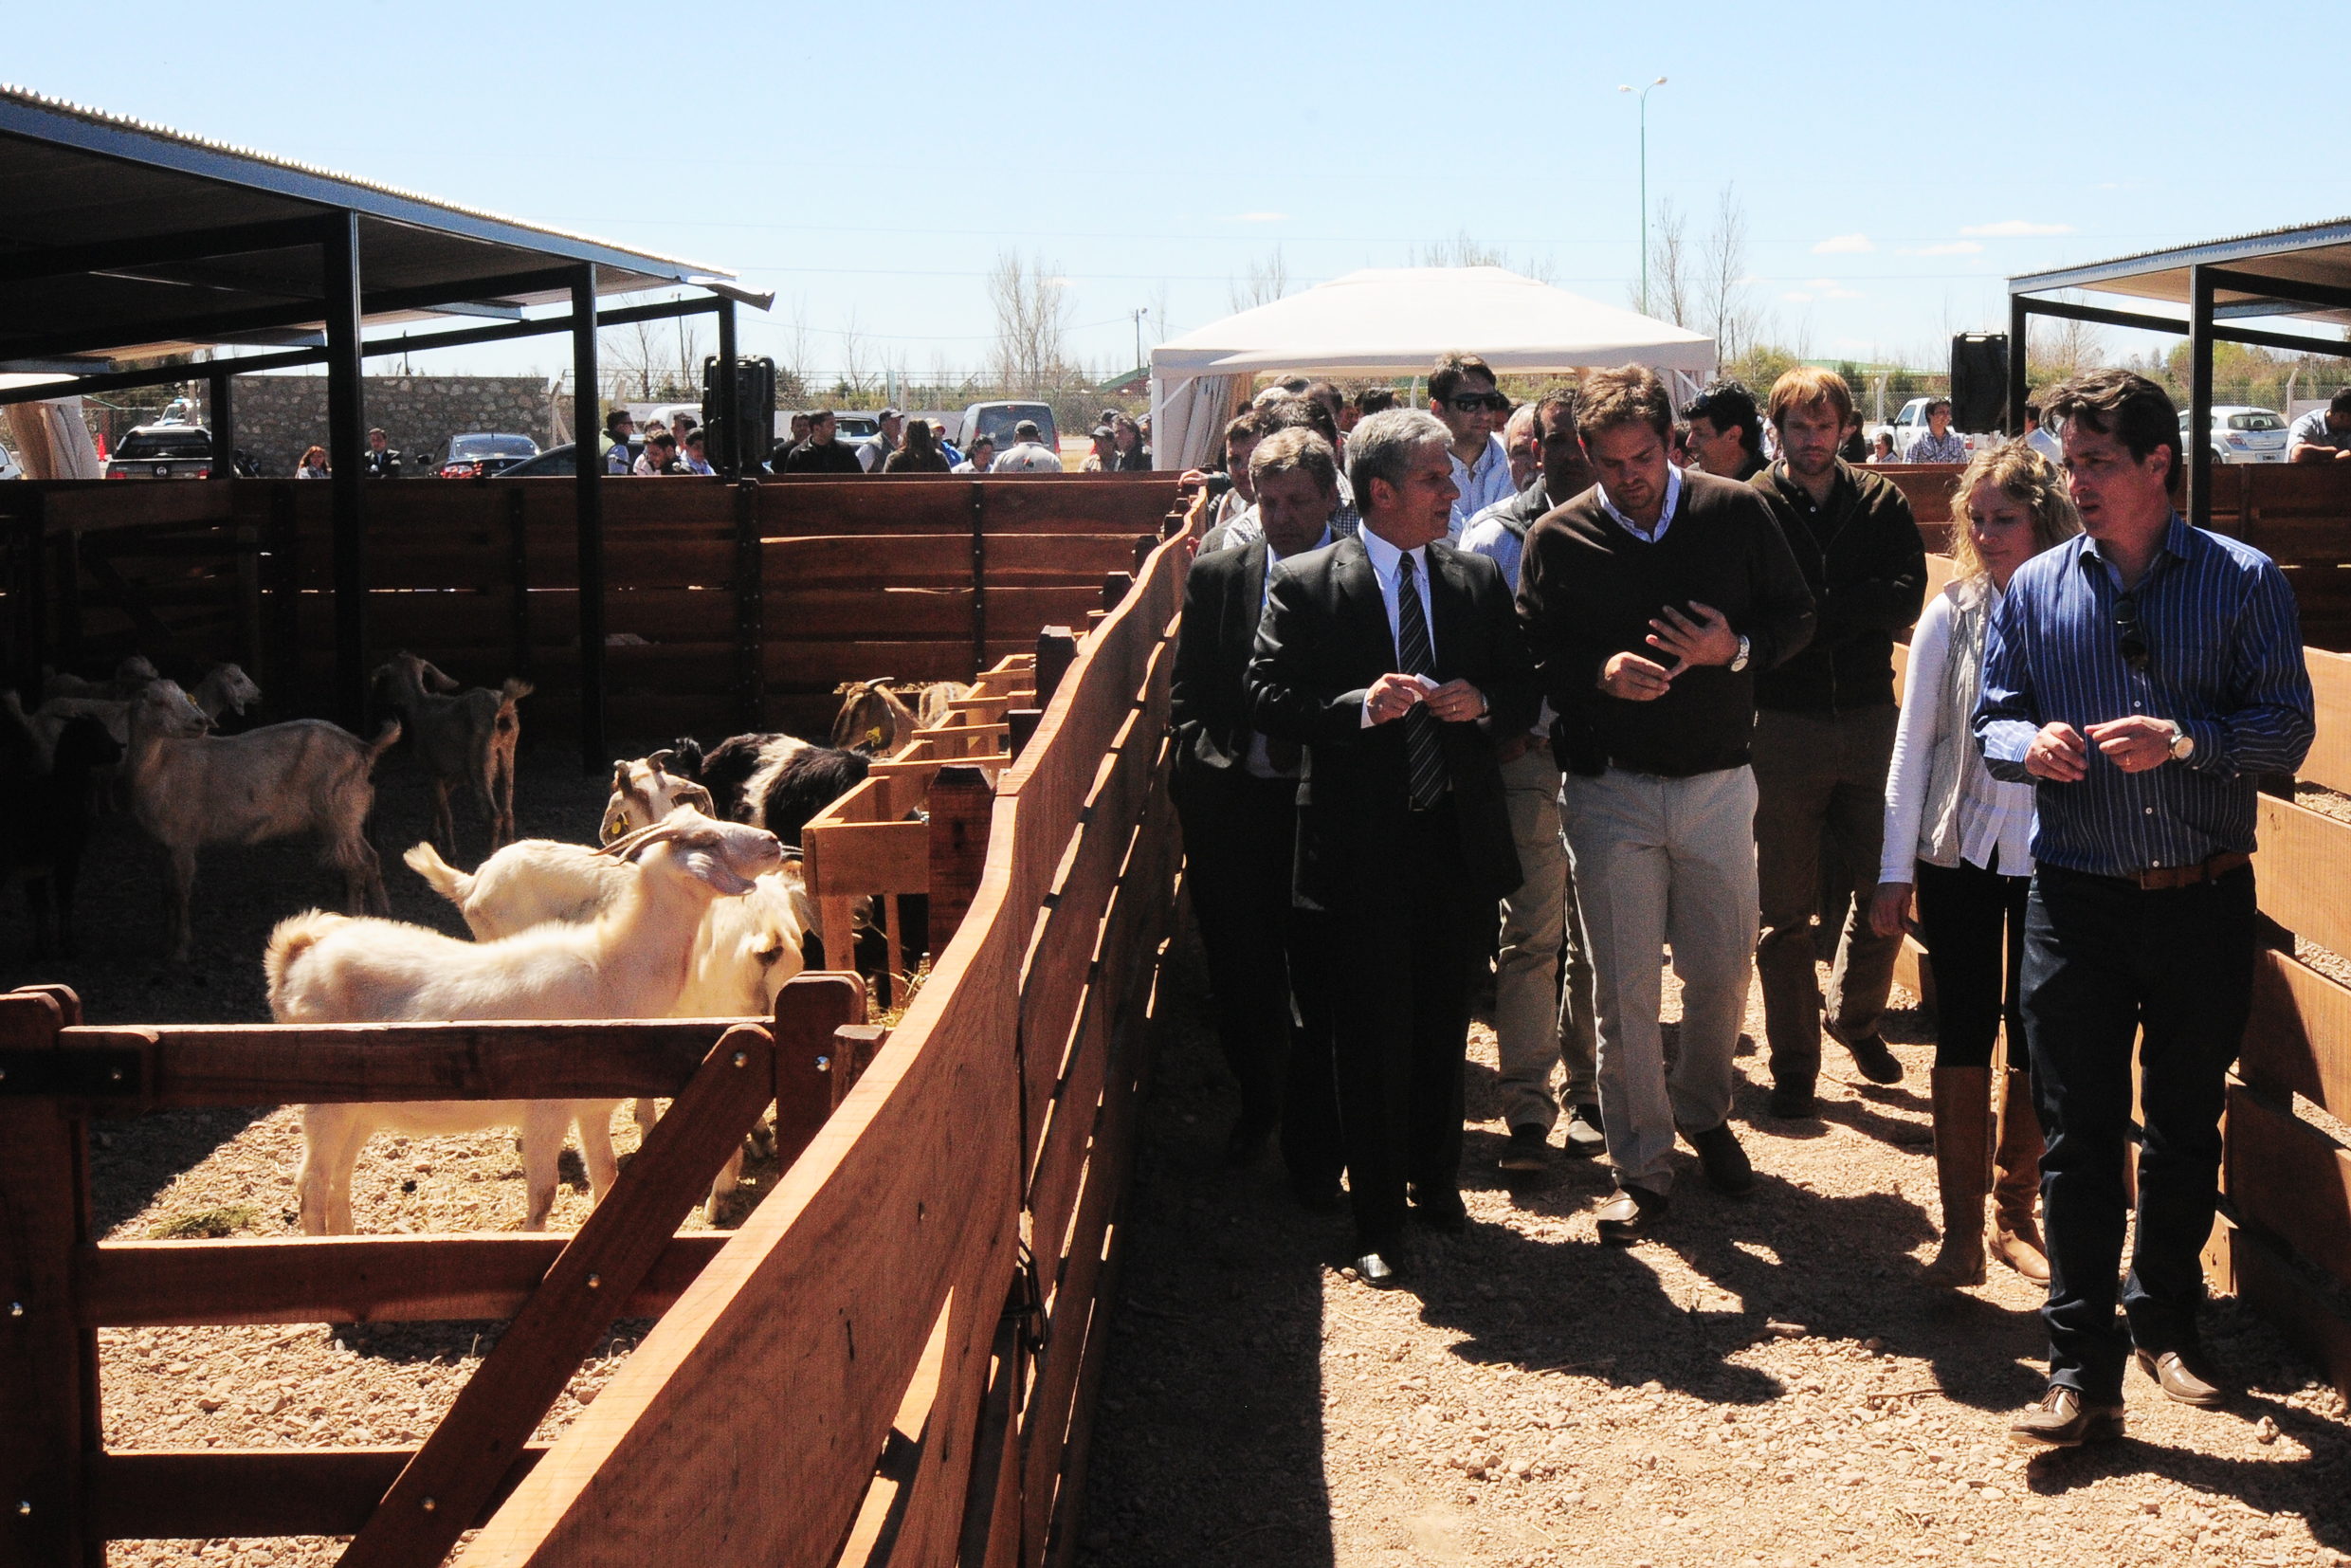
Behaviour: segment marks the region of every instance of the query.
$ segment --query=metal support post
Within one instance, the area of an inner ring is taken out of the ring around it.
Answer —
[[[364,726],[366,702],[366,571],[362,463],[365,423],[360,329],[361,277],[356,212],[343,211],[325,221],[322,248],[328,374],[329,436],[332,497],[337,717],[345,727],[357,734]]]
[[[211,477],[219,481],[235,477],[235,427],[233,402],[233,374],[216,363],[209,374],[209,416],[212,444]]]
[[[2189,522],[2198,528],[2209,528],[2212,506],[2212,475],[2211,428],[2213,395],[2214,325],[2214,285],[2209,270],[2201,266],[2190,267],[2191,306],[2190,332],[2191,363],[2191,404],[2186,458],[2188,474]]]
[[[2026,295],[2012,294],[2010,300],[2010,328],[2004,431],[2013,439],[2024,434],[2024,409],[2030,398],[2028,374],[2028,342],[2032,302]]]
[[[741,427],[742,416],[738,365],[736,303],[732,299],[720,298],[718,312],[718,381],[716,410],[720,426],[720,451],[714,454],[720,473],[730,482],[739,480],[754,449]]]
[[[572,317],[575,392],[574,428],[579,657],[578,662],[579,742],[584,772],[591,777],[600,775],[608,764],[605,732],[605,634],[603,525],[600,486],[604,465],[597,444],[602,422],[597,365],[595,266],[590,263],[578,268],[572,284]]]

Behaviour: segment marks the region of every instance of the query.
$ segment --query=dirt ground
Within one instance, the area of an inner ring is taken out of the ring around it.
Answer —
[[[1685,1148],[1668,1224],[1632,1249],[1600,1247],[1590,1213],[1612,1189],[1604,1165],[1563,1158],[1549,1177],[1512,1191],[1492,1164],[1502,1146],[1491,1032],[1480,1022],[1470,1050],[1465,1236],[1414,1235],[1421,1267],[1409,1289],[1378,1293],[1346,1276],[1347,1220],[1305,1212],[1290,1198],[1276,1158],[1243,1173],[1220,1165],[1235,1105],[1203,1006],[1177,1012],[1161,1050],[1127,1223],[1129,1254],[1095,1437],[1079,1560],[1089,1564],[1529,1564],[1777,1568],[1852,1562],[1973,1564],[2334,1563],[2351,1559],[2351,1442],[2342,1402],[2271,1328],[2222,1299],[2203,1315],[2209,1350],[2245,1394],[2213,1413],[2170,1405],[2134,1371],[2124,1442],[2031,1460],[2005,1443],[2006,1424],[2041,1391],[2045,1352],[2034,1287],[1996,1264],[1982,1288],[1936,1290],[1918,1279],[1939,1235],[1927,1087],[1932,1034],[1915,1011],[1888,1020],[1904,1082],[1870,1085],[1830,1046],[1819,1122],[1770,1120],[1761,1058],[1743,1055],[1734,1121],[1759,1175],[1753,1194],[1730,1199],[1708,1189]],[[1187,998],[1203,996],[1196,944],[1184,955]]]

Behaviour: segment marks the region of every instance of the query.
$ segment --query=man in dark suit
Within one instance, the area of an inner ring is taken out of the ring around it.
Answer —
[[[1332,542],[1330,520],[1340,507],[1335,453],[1319,433],[1284,429],[1253,449],[1250,466],[1262,535],[1247,544],[1201,555],[1189,573],[1172,680],[1171,711],[1176,745],[1171,792],[1184,827],[1189,886],[1207,955],[1224,1057],[1241,1091],[1242,1109],[1227,1141],[1228,1163],[1251,1163],[1278,1121],[1285,1163],[1300,1199],[1313,1209],[1336,1208],[1341,1164],[1325,1008],[1311,987],[1317,970],[1304,959],[1311,916],[1291,906],[1301,749],[1295,740],[1271,740],[1255,727],[1244,687],[1273,564]]]
[[[1364,419],[1350,437],[1350,480],[1363,520],[1359,537],[1284,562],[1274,572],[1247,684],[1253,722],[1271,738],[1303,746],[1294,895],[1299,907],[1323,915],[1322,965],[1332,1001],[1334,1062],[1361,1277],[1376,1286],[1394,1284],[1408,1205],[1432,1228],[1456,1232],[1467,1221],[1459,1192],[1469,972],[1498,900],[1522,882],[1493,738],[1524,735],[1538,711],[1533,671],[1506,585],[1493,563],[1445,544],[1454,486],[1446,427],[1422,411],[1394,410]]]

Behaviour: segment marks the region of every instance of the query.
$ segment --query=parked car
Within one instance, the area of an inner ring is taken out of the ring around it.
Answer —
[[[212,438],[209,428],[199,426],[174,424],[136,427],[125,434],[105,465],[103,477],[110,480],[145,479],[202,479],[210,477],[212,463]]]
[[[999,454],[1014,444],[1013,430],[1020,421],[1034,421],[1039,428],[1042,446],[1058,451],[1059,438],[1050,406],[1041,402],[1001,402],[972,403],[964,411],[955,443],[968,453],[975,440],[983,436],[993,440]]]
[[[451,436],[447,455],[437,467],[439,477],[451,479],[494,476],[539,455],[539,447],[527,435],[498,433],[469,433]]]
[[[547,449],[537,456],[517,464],[492,476],[499,478],[575,478],[574,445],[566,443]],[[631,462],[643,452],[642,439],[632,437],[629,444]]]
[[[2251,406],[2216,406],[2212,409],[2209,444],[2214,461],[2226,464],[2286,463],[2288,441],[2288,423],[2274,410]],[[2191,411],[2179,412],[2179,428],[2183,443],[2191,439]]]
[[[25,478],[24,472],[15,456],[6,446],[0,444],[0,482]]]

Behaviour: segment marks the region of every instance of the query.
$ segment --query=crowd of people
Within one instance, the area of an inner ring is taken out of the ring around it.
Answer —
[[[1868,467],[1850,389],[1835,374],[1800,366],[1757,396],[1721,381],[1679,408],[1647,369],[1601,370],[1513,407],[1484,360],[1449,354],[1430,371],[1426,409],[1302,378],[1267,389],[1224,430],[1225,466],[1184,476],[1221,494],[1189,576],[1174,670],[1175,791],[1224,1055],[1240,1090],[1226,1158],[1250,1165],[1276,1141],[1299,1202],[1353,1217],[1355,1275],[1392,1287],[1416,1267],[1410,1228],[1463,1229],[1464,1079],[1474,972],[1491,957],[1506,1173],[1605,1157],[1616,1185],[1595,1218],[1603,1243],[1631,1243],[1667,1229],[1685,1142],[1707,1186],[1734,1199],[1757,1181],[1732,1121],[1735,1053],[1753,976],[1760,973],[1773,1120],[1814,1120],[1825,1039],[1875,1085],[1904,1077],[1880,1030],[1904,931],[1929,948],[1939,1002],[1930,1087],[1943,1236],[1926,1281],[1979,1285],[1993,1259],[2047,1286],[2048,1390],[2010,1431],[2021,1446],[2067,1446],[2118,1435],[2130,1358],[2176,1401],[2207,1406],[2224,1397],[2196,1341],[2201,1249],[2215,1205],[2224,1075],[2247,1019],[2254,957],[2253,778],[2295,768],[2314,735],[2293,594],[2266,556],[2184,523],[2172,504],[2183,472],[2177,410],[2156,384],[2119,370],[2079,376],[2043,393],[2026,432],[1968,457],[1952,500],[1952,578],[1930,601],[1925,544],[1902,489]],[[2137,1142],[2135,1252],[2117,1307],[2130,1143]],[[1835,945],[1823,994],[1813,923],[1827,913]],[[1667,954],[1682,990],[1671,1039],[1661,1023]],[[2133,1126],[2133,1039],[2143,1030],[2140,1124]],[[1907,640],[1907,702],[1896,704],[1895,644]]]
[[[1061,457],[1034,419],[1016,420],[1009,444],[979,432],[966,453],[930,420],[907,417],[893,407],[880,410],[874,434],[854,445],[839,438],[837,411],[828,408],[791,414],[788,438],[775,444],[766,467],[777,474],[1018,473],[1065,471]],[[710,474],[701,430],[691,413],[678,412],[667,428],[654,421],[640,431],[631,412],[617,408],[606,417],[607,472],[616,475]],[[1151,467],[1148,417],[1139,420],[1116,410],[1103,410],[1080,472],[1143,472]],[[631,453],[631,444],[642,438],[642,453]]]

